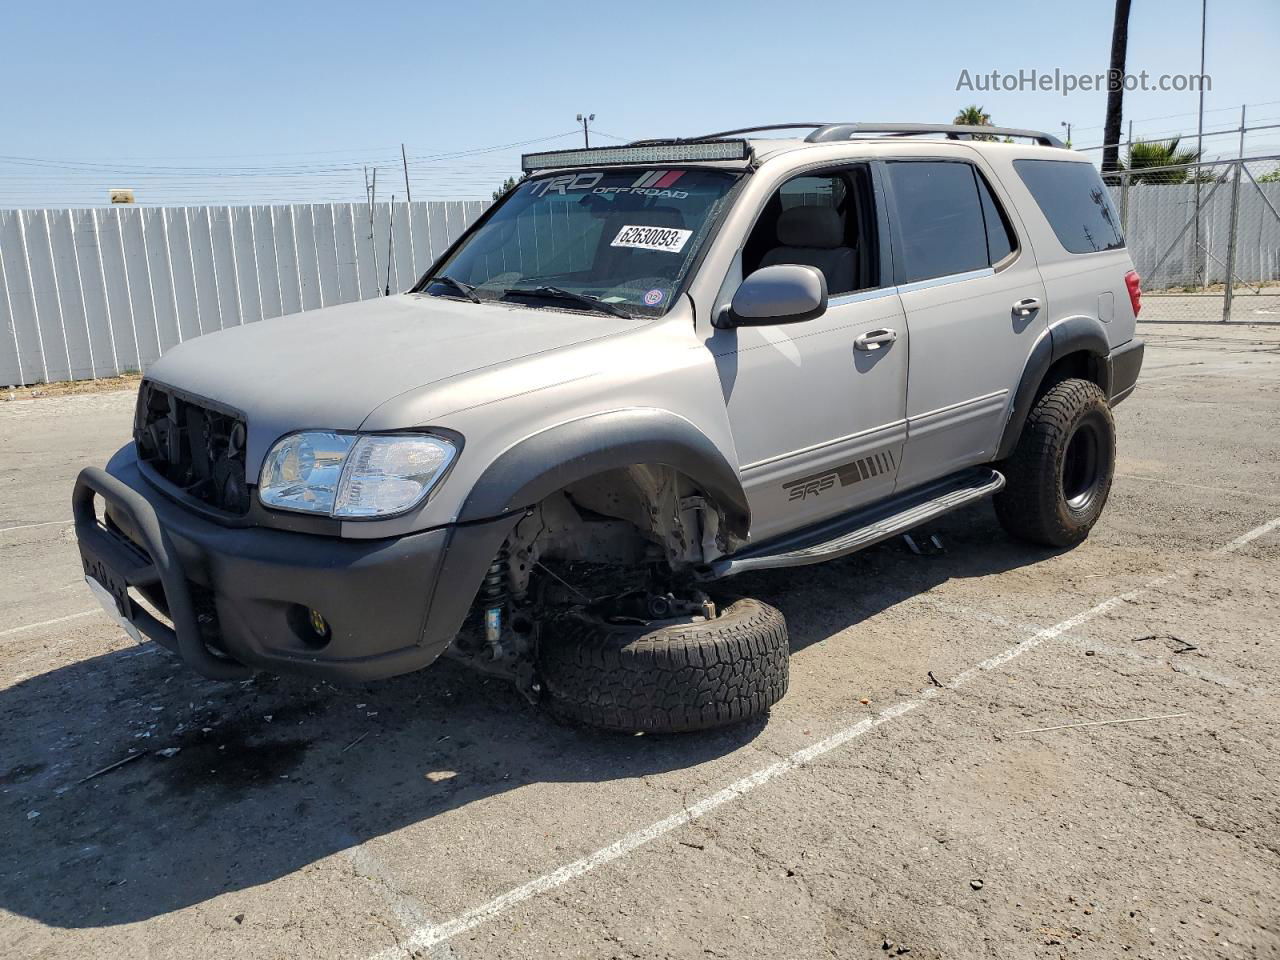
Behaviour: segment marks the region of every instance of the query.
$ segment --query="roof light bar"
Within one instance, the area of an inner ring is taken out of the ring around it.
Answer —
[[[746,160],[751,156],[749,144],[744,140],[718,140],[698,142],[681,142],[640,146],[625,146],[556,151],[527,154],[522,157],[522,169],[526,173],[541,169],[570,167],[728,160]]]

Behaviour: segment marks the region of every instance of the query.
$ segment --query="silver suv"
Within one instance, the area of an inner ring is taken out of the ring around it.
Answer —
[[[722,593],[720,581],[742,571],[809,564],[848,554],[991,495],[1005,529],[1030,542],[1064,548],[1085,539],[1108,498],[1116,448],[1111,408],[1135,388],[1144,348],[1134,335],[1141,291],[1108,193],[1092,164],[1044,133],[990,128],[835,124],[782,126],[525,156],[525,174],[406,294],[309,312],[212,334],[173,349],[149,371],[139,391],[133,439],[103,469],[85,468],[73,494],[78,539],[90,585],[127,630],[167,645],[204,676],[232,679],[259,668],[361,682],[417,670],[445,654],[511,678],[527,697],[577,721],[620,730],[675,731],[718,726],[763,713],[786,692],[789,654],[784,618],[767,604]],[[779,129],[811,130],[803,139],[776,137]]]

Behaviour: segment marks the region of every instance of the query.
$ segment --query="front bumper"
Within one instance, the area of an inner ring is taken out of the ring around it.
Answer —
[[[444,651],[462,624],[487,567],[518,517],[508,516],[476,524],[443,527],[383,540],[354,540],[276,529],[222,526],[170,500],[142,475],[131,447],[125,447],[104,469],[86,468],[78,478],[72,500],[75,523],[86,573],[110,590],[120,614],[144,634],[178,653],[194,669],[217,680],[246,676],[252,668],[307,674],[345,682],[384,678],[425,667]],[[155,602],[172,625],[152,615],[128,593],[131,586]],[[311,627],[310,610],[318,611],[330,627],[322,637]],[[94,500],[104,500],[107,526],[96,520]]]

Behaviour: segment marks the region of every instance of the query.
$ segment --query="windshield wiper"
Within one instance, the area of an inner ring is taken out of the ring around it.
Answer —
[[[428,286],[433,283],[438,283],[452,288],[474,303],[482,303],[481,299],[475,292],[475,286],[444,274],[432,276],[427,282]]]
[[[631,316],[613,304],[588,295],[571,291],[555,286],[544,285],[533,288],[508,288],[501,296],[506,297],[523,297],[569,301],[594,311],[632,320]]]

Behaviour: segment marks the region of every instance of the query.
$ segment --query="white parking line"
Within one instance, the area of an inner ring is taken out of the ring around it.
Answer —
[[[65,622],[103,612],[99,607],[48,620],[7,629],[0,632],[0,638]]]
[[[1226,675],[1197,666],[1191,662],[1177,660],[1173,655],[1166,657],[1154,656],[1104,641],[1065,634],[1058,639],[1082,651],[1099,651],[1145,665],[1167,667],[1173,671],[1199,680],[1228,688],[1254,693],[1268,693],[1269,691],[1242,683]],[[978,623],[1034,634],[1039,628],[1033,624],[1018,623],[1001,616],[985,612],[972,607],[925,594],[920,597],[920,602],[939,611],[963,617]]]
[[[1036,647],[1190,572],[1185,565],[1138,588],[1110,598],[1066,620],[1036,632],[1020,642],[951,678],[942,688],[928,687],[914,697],[892,706],[874,716],[842,728],[821,741],[735,781],[723,789],[663,819],[630,834],[586,856],[510,890],[446,922],[417,926],[402,943],[375,954],[372,960],[395,960],[412,956],[416,952],[430,949],[492,920],[525,901],[556,888],[626,856],[649,843],[858,738],[893,719],[912,712],[940,695],[943,689],[956,689],[983,673],[998,668]],[[1215,549],[1209,556],[1213,559],[1230,553],[1280,527],[1280,516]]]
[[[1280,501],[1280,497],[1254,491],[1240,490],[1165,479],[1140,475],[1116,473],[1114,476],[1119,479],[1133,480],[1181,487],[1234,496],[1241,496],[1257,498],[1272,501]]]
[[[18,525],[7,527],[0,527],[0,533],[5,533],[15,531],[55,525],[61,525],[63,526],[72,524],[75,521],[69,520],[57,520]]]
[[[353,845],[344,853],[356,873],[376,888],[386,902],[397,920],[405,930],[428,925],[430,921],[420,903],[399,889],[388,867],[370,851],[367,844],[361,844],[352,839]],[[457,956],[447,944],[439,944],[427,954],[436,960],[452,960]]]
[[[1274,364],[1257,362],[1242,362],[1229,369],[1219,368],[1212,370],[1189,370],[1184,372],[1144,377],[1140,380],[1140,386],[1182,379],[1211,378],[1219,378],[1249,380],[1271,382],[1277,378],[1275,374],[1255,376],[1240,371],[1248,369],[1275,370]]]

